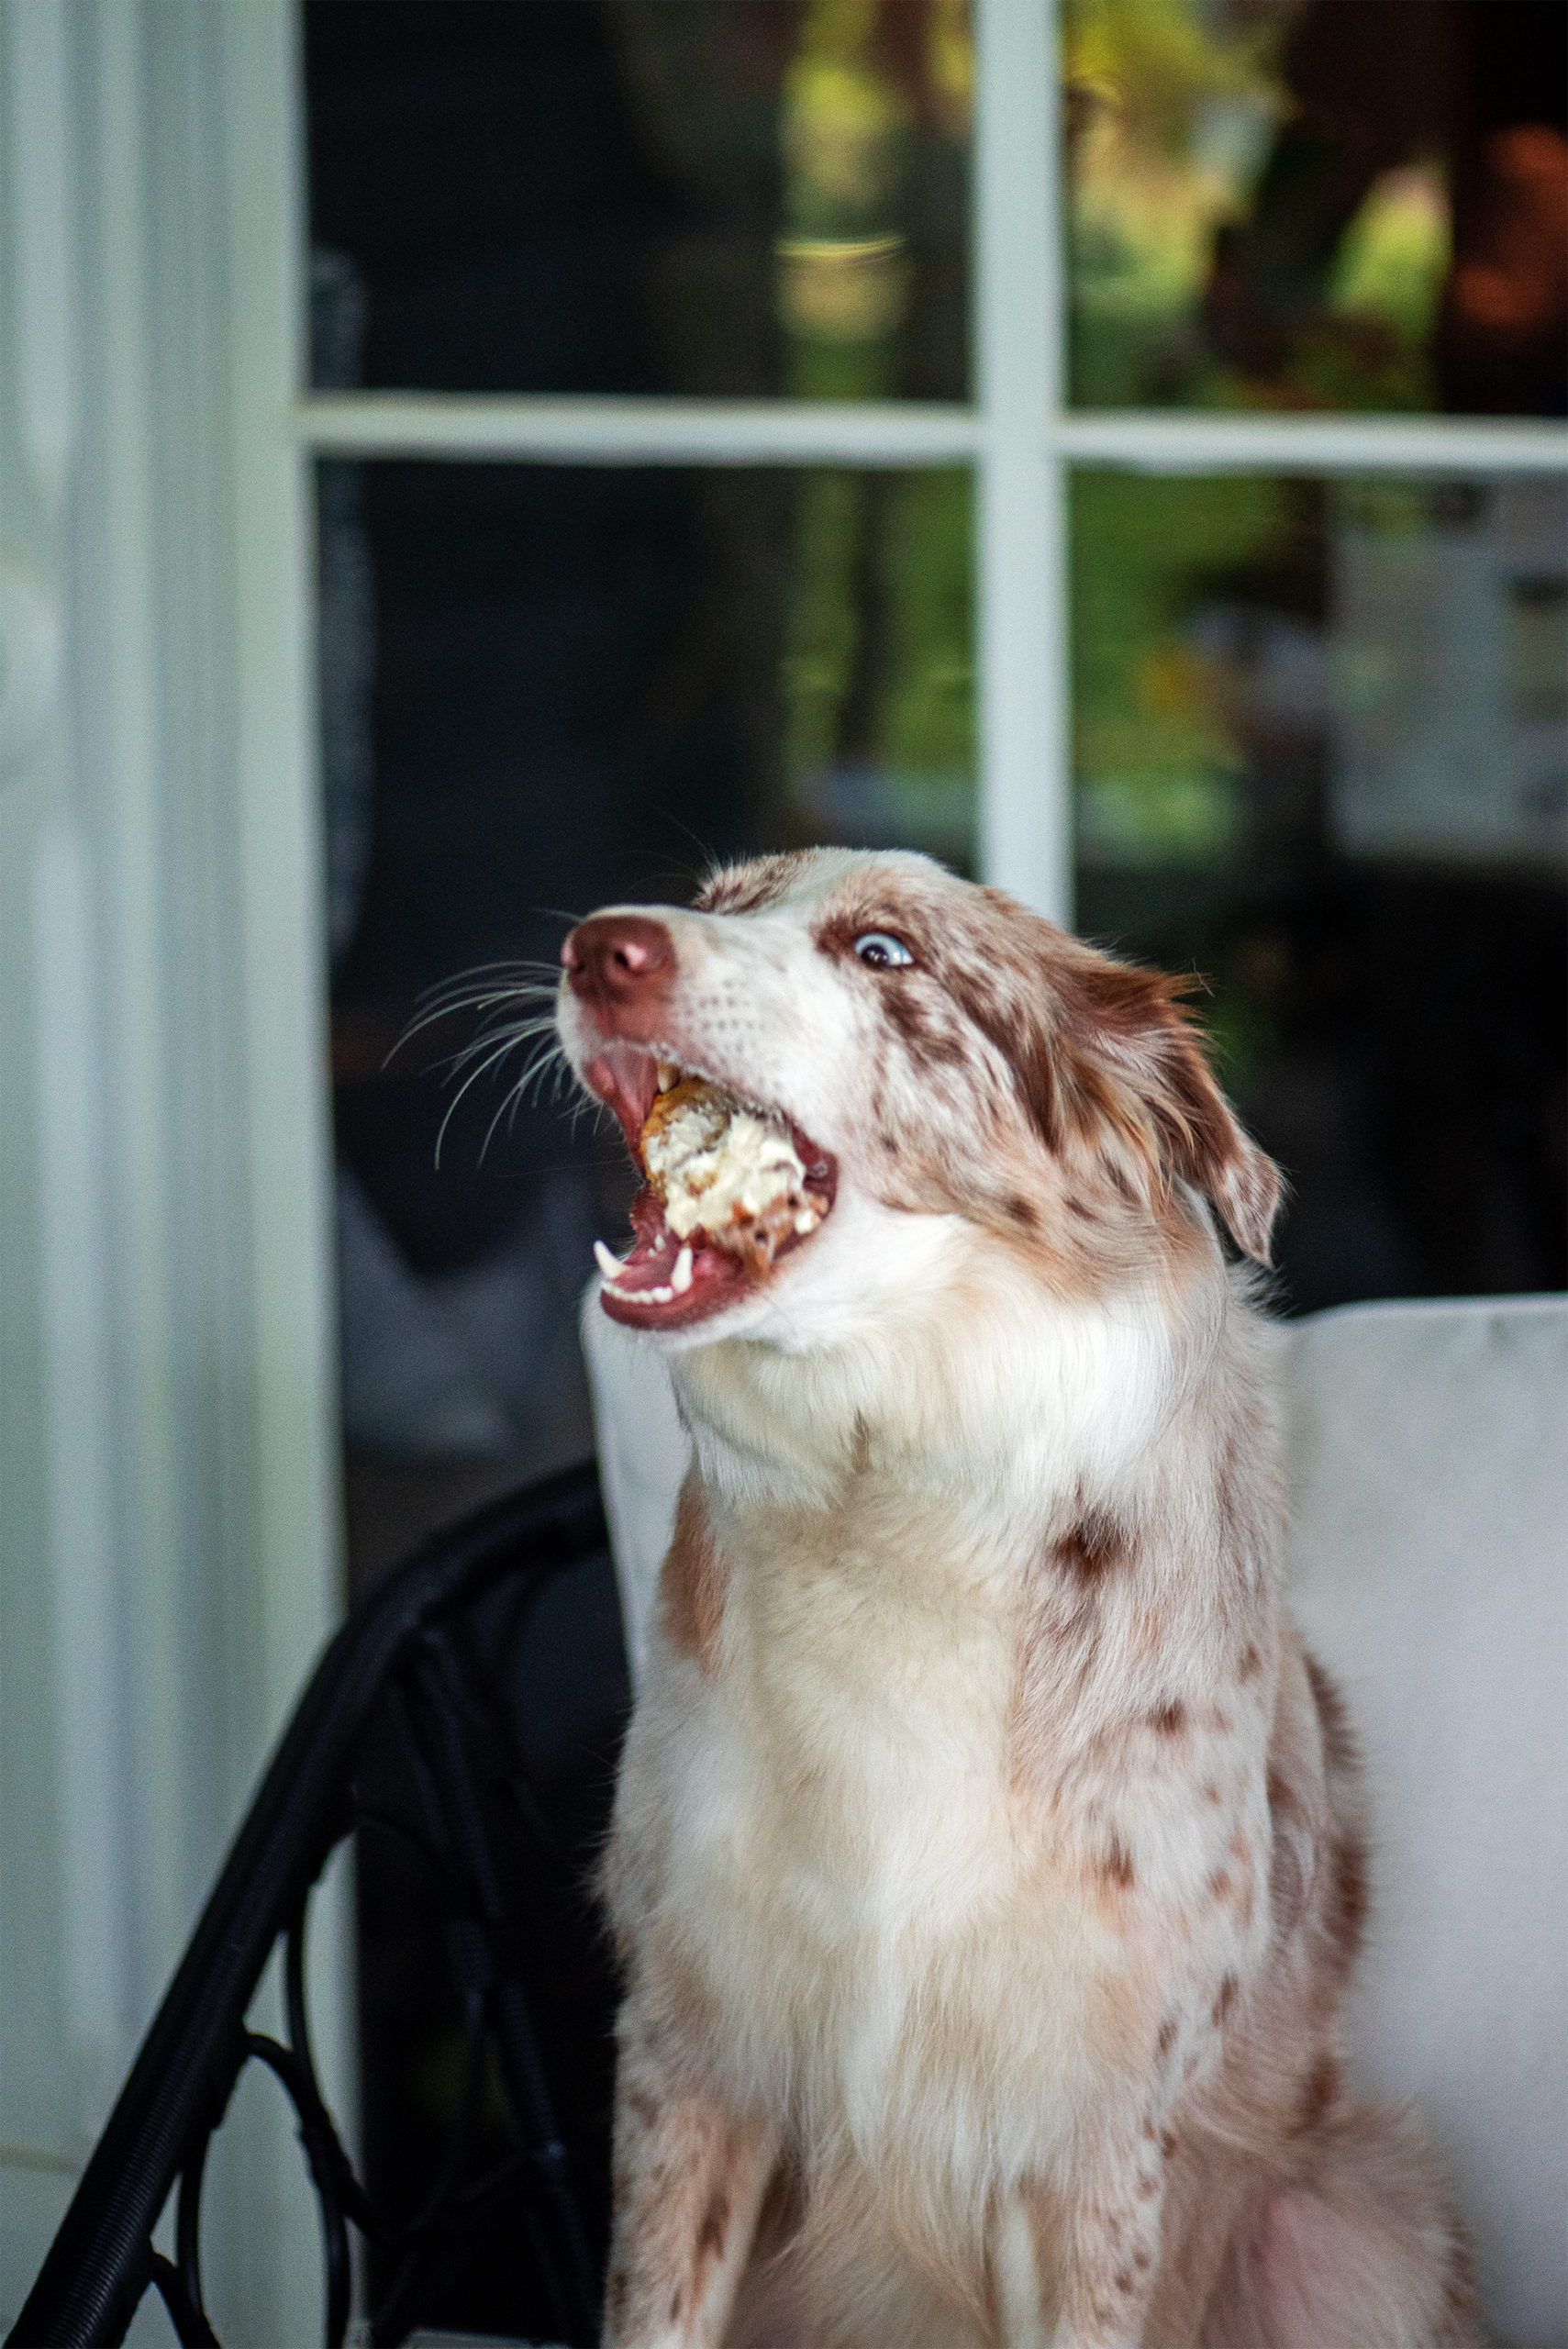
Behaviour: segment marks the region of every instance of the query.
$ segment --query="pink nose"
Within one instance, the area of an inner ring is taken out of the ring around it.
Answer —
[[[574,995],[602,1012],[633,1009],[662,996],[675,968],[674,945],[667,927],[653,918],[632,914],[609,914],[592,917],[573,929],[563,942],[561,958]]]

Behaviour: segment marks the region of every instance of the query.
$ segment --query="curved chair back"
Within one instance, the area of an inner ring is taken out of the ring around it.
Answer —
[[[217,2349],[201,2288],[200,2204],[207,2152],[244,2066],[257,2061],[272,2071],[292,2102],[322,2216],[328,2349],[339,2349],[350,2321],[351,2228],[368,2245],[371,2341],[395,2344],[417,2323],[445,2320],[455,2280],[497,2266],[511,2299],[487,2327],[581,2345],[595,2341],[606,2244],[614,1983],[585,1884],[606,1823],[628,1688],[598,1482],[591,1467],[495,1504],[437,1537],[367,1592],[325,1653],[276,1751],[9,2341],[18,2349],[103,2349],[120,2342],[149,2288],[161,2293],[184,2349]],[[443,2143],[410,2196],[387,2195],[355,2172],[319,2087],[310,2051],[305,1957],[310,1893],[336,1843],[357,1832],[360,1898],[413,1909],[444,1968],[457,2062]],[[248,2026],[252,1994],[281,1942],[287,2032],[276,2040]],[[553,1605],[564,1629],[570,1670],[538,1669],[539,1628]],[[152,2232],[173,2195],[175,2256],[156,2249]]]

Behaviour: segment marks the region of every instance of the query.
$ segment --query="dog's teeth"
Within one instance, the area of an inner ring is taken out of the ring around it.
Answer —
[[[676,1292],[671,1286],[662,1285],[629,1293],[636,1301],[661,1304],[672,1302]]]
[[[797,1234],[804,1235],[815,1230],[817,1219],[811,1211],[804,1209],[796,1213],[794,1221],[794,1227]]]
[[[673,1293],[684,1293],[690,1287],[693,1275],[693,1255],[690,1246],[683,1246],[679,1252],[673,1270],[671,1285]]]
[[[656,1062],[657,1088],[661,1094],[670,1092],[677,1081],[679,1074],[678,1064],[666,1061]]]
[[[595,1239],[594,1245],[595,1257],[604,1277],[610,1282],[618,1282],[622,1277],[625,1268],[621,1261],[616,1257],[603,1241]]]

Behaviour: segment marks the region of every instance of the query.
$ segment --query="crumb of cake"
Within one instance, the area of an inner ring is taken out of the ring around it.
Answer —
[[[647,1178],[662,1203],[668,1228],[683,1241],[699,1230],[716,1244],[748,1259],[754,1270],[766,1270],[784,1238],[814,1230],[824,1211],[806,1189],[805,1169],[784,1123],[700,1078],[684,1078],[656,1097],[641,1132]]]

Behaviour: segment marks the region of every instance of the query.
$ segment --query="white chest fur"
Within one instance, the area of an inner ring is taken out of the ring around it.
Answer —
[[[928,2144],[938,2165],[1019,2172],[1049,2164],[1084,2099],[1103,2091],[1123,1998],[1126,1943],[1085,1908],[1071,1829],[1021,1800],[1010,1771],[1022,1561],[985,1524],[923,1500],[917,1509],[865,1476],[851,1507],[795,1520],[779,1511],[725,1542],[731,1561],[717,1669],[706,1675],[667,1650],[656,1651],[630,1762],[661,1787],[662,1909],[711,2012],[715,2055],[738,2091],[822,2140],[844,2135],[868,2161]]]
[[[1061,1768],[1021,1767],[1018,1735],[1024,1655],[1047,1550],[1080,1510],[1118,1494],[1143,1514],[1157,1498],[1147,1482],[1191,1472],[1194,1523],[1213,1501],[1207,1408],[1218,1327],[1205,1298],[1182,1329],[1127,1300],[1115,1315],[1042,1318],[993,1294],[983,1316],[954,1308],[940,1351],[888,1342],[802,1363],[718,1346],[682,1363],[683,1384],[725,1590],[717,1638],[703,1659],[655,1641],[623,1774],[617,1828],[622,1924],[665,1953],[695,1995],[705,2063],[744,2104],[762,2103],[785,2125],[885,2167],[891,2156],[969,2198],[1055,2165],[1081,2118],[1143,2078],[1173,1986],[1165,1965],[1172,1916],[1224,1862],[1234,1814],[1176,1783],[1152,1728],[1128,1730],[1151,1831],[1132,1885],[1129,1764],[1118,1722],[1166,1695],[1184,1646],[1196,1683],[1182,1687],[1196,1732],[1201,1641],[1180,1629],[1140,1666],[1128,1662],[1144,1601],[1130,1582],[1107,1597],[1084,1687],[1056,1705]],[[1240,1960],[1241,1928],[1212,1901],[1184,1959],[1197,1983]],[[1262,1789],[1262,1715],[1224,1784]]]

